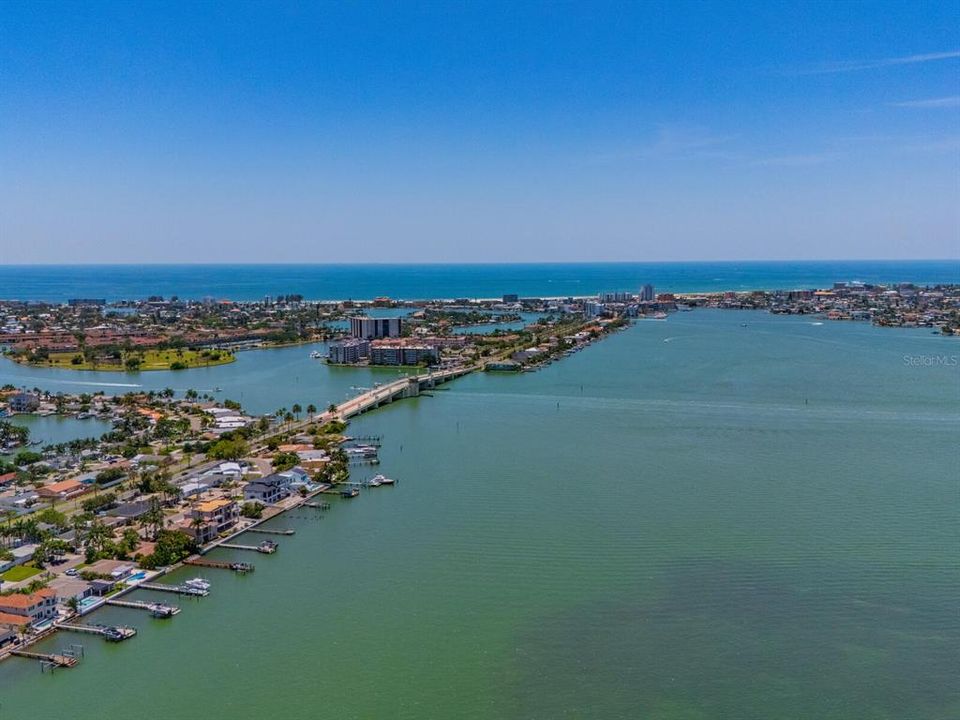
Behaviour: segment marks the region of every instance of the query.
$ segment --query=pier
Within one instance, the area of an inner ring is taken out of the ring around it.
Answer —
[[[309,501],[302,503],[302,506],[322,510],[329,510],[331,506],[328,502]]]
[[[253,564],[244,562],[227,562],[208,560],[204,558],[189,558],[183,561],[184,565],[221,569],[228,569],[243,574],[254,571],[255,568]]]
[[[172,617],[180,612],[180,607],[168,605],[162,603],[119,600],[107,599],[104,604],[108,605],[133,609],[137,609],[149,611],[153,617],[162,618]]]
[[[251,545],[228,543],[221,543],[218,547],[239,550],[254,551],[266,554],[273,554],[278,548],[278,543],[269,540],[265,540],[257,546]]]
[[[99,635],[112,642],[119,642],[134,637],[137,633],[136,629],[126,626],[116,626],[96,625],[68,624],[64,623],[56,626],[61,630]]]
[[[83,649],[81,645],[71,646],[70,650],[52,654],[32,652],[23,650],[15,650],[11,651],[11,655],[28,659],[34,659],[39,661],[42,672],[48,669],[52,671],[58,668],[70,668],[75,666],[83,655]]]
[[[143,589],[187,595],[200,597],[204,597],[208,595],[209,591],[204,589],[185,585],[172,585],[157,583],[140,583],[139,587]]]
[[[256,527],[251,527],[244,532],[267,534],[281,535],[290,536],[295,534],[295,529],[272,529]]]

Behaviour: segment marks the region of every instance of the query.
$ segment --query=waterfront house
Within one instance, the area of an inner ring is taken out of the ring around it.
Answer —
[[[33,593],[25,594],[18,593],[6,596],[0,596],[0,613],[10,614],[22,618],[24,623],[36,626],[57,617],[57,596],[56,591],[50,588],[43,588]]]
[[[290,494],[289,489],[290,479],[281,475],[273,474],[249,483],[244,487],[244,500],[249,501],[255,501],[267,504],[273,504],[285,498]]]
[[[22,616],[13,615],[8,613],[0,613],[0,648],[16,640],[20,627],[24,624]]]
[[[102,559],[91,564],[85,569],[100,576],[107,576],[114,581],[117,582],[126,578],[134,571],[135,567],[128,562],[108,559]]]
[[[34,412],[40,407],[40,399],[38,395],[34,393],[24,392],[19,392],[11,396],[7,402],[11,411],[19,413],[29,413]]]
[[[191,537],[198,545],[204,545],[211,542],[217,538],[216,524],[210,523],[199,523],[195,520],[185,519],[178,524],[177,529]]]
[[[102,597],[113,591],[119,583],[118,580],[103,578],[98,578],[90,582],[90,591],[93,596]]]
[[[229,499],[221,498],[200,503],[191,511],[191,517],[200,524],[213,526],[214,532],[218,535],[232,528],[236,523],[240,515],[240,509],[237,503]]]
[[[308,484],[310,481],[310,475],[305,469],[299,466],[297,466],[277,474],[288,479],[290,486]]]

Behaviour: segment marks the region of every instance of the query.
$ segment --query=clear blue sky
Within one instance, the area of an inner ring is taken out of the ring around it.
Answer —
[[[960,2],[549,3],[280,3],[16,2],[0,3],[0,262],[361,261],[478,261],[847,258],[960,257]]]

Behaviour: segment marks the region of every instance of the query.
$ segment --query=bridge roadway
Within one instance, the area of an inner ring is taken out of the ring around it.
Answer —
[[[438,384],[460,377],[476,370],[479,366],[467,366],[445,370],[435,371],[424,375],[408,376],[372,389],[357,396],[337,406],[337,415],[343,419],[347,419],[390,402],[396,399],[418,396],[422,390],[434,387]]]

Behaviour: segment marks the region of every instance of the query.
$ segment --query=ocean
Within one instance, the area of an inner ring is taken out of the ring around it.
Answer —
[[[203,716],[241,720],[463,719],[730,720],[930,720],[960,717],[960,632],[958,563],[960,376],[957,364],[910,362],[914,357],[957,356],[958,342],[921,329],[895,329],[758,312],[698,309],[636,324],[534,374],[473,374],[422,397],[396,402],[356,419],[350,433],[383,435],[380,471],[401,481],[334,504],[330,512],[297,511],[271,522],[294,531],[271,557],[220,549],[211,558],[254,561],[257,571],[247,576],[192,567],[175,573],[173,581],[204,574],[213,584],[211,595],[197,602],[138,590],[134,597],[178,602],[183,612],[167,621],[119,607],[95,612],[88,623],[126,622],[140,629],[136,639],[117,644],[66,632],[39,645],[48,651],[82,642],[86,655],[75,669],[42,674],[36,662],[15,658],[0,663],[0,713],[13,718],[95,720],[109,708],[170,720]],[[237,363],[206,371],[182,371],[176,388],[219,386],[259,410],[328,400],[375,379],[371,371],[326,367],[298,347],[243,353]]]
[[[721,262],[481,264],[222,265],[58,265],[24,266],[0,265],[0,299],[63,302],[72,298],[91,298],[108,300],[141,299],[151,295],[197,299],[208,297],[237,300],[258,300],[270,295],[300,294],[311,300],[338,299],[366,300],[382,295],[398,299],[448,298],[497,298],[507,293],[530,297],[583,296],[605,291],[638,290],[646,282],[663,291],[679,292],[830,287],[835,281],[860,281],[870,283],[912,282],[925,284],[960,283],[960,260],[928,260],[922,261]]]

